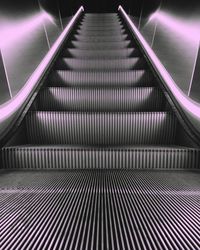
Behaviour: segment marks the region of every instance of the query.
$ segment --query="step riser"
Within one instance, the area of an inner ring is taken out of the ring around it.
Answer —
[[[125,30],[118,30],[110,31],[112,30],[108,31],[88,31],[82,30],[78,30],[77,29],[76,34],[84,37],[87,36],[113,36],[120,37],[120,36],[125,34]]]
[[[152,88],[118,89],[77,89],[55,88],[50,88],[41,92],[38,99],[38,105],[40,110],[49,111],[81,111],[88,112],[86,111],[95,112],[114,112],[145,111],[161,111],[163,104],[163,97],[159,90]]]
[[[55,66],[55,69],[60,70],[87,70],[85,71],[92,70],[106,71],[115,70],[126,70],[141,69],[145,69],[147,66],[144,60],[139,58],[123,59],[113,59],[108,60],[102,59],[103,60],[97,59],[86,59],[88,60],[82,59],[64,58],[59,60],[58,60]]]
[[[103,25],[104,24],[106,26],[122,24],[123,23],[119,20],[121,19],[115,18],[110,18],[112,19],[103,17],[101,18],[91,18],[83,19],[81,23],[79,24],[91,24],[92,22],[92,25],[99,25],[99,24]]]
[[[91,31],[95,30],[96,31],[100,30],[98,31],[111,30],[115,30],[124,29],[124,26],[119,24],[115,25],[114,24],[109,26],[104,25],[100,24],[99,25],[95,24],[97,25],[87,24],[80,24],[78,27],[78,29]]]
[[[112,27],[97,27],[95,30],[95,27],[91,28],[92,27],[87,28],[87,26],[85,26],[81,25],[83,26],[78,26],[77,29],[78,33],[79,32],[94,33],[92,32],[96,33],[101,32],[99,33],[105,32],[107,33],[112,32],[110,33],[115,32],[126,32],[126,31],[124,27],[119,25],[120,26]]]
[[[100,87],[104,86],[106,87],[117,86],[126,87],[131,86],[129,87],[136,86],[151,86],[155,85],[153,83],[154,79],[151,73],[147,71],[141,70],[134,70],[136,71],[124,72],[98,72],[100,71],[94,72],[85,72],[63,71],[58,71],[54,72],[50,75],[49,80],[50,86],[86,86]]]
[[[104,37],[100,36],[89,36],[91,37],[79,35],[74,35],[74,38],[79,41],[92,42],[90,41],[95,42],[106,42],[110,41],[114,42],[119,41],[126,41],[124,40],[128,39],[128,35],[122,35],[117,37],[115,36],[108,36]]]
[[[113,59],[125,59],[131,57],[138,57],[140,56],[140,52],[136,49],[132,48],[126,48],[128,49],[114,50],[115,49],[109,50],[105,50],[107,49],[101,50],[89,50],[71,49],[67,49],[63,54],[64,57],[69,57],[87,59],[108,59],[106,60]]]
[[[16,168],[17,169],[165,169],[198,169],[200,162],[200,153],[196,150],[176,150],[164,149],[158,150],[154,149],[134,150],[121,150],[117,151],[113,150],[84,150],[82,149],[78,150],[74,149],[57,148],[51,149],[47,148],[42,148],[34,149],[28,148],[8,149],[4,148],[2,153],[3,163],[3,168],[8,169]]]
[[[72,41],[70,45],[68,46],[72,46],[78,49],[83,49],[94,50],[101,49],[99,50],[110,49],[123,49],[131,46],[131,41],[117,42],[100,42],[96,43],[86,42]]]
[[[163,144],[167,145],[175,143],[174,142],[176,131],[176,121],[175,117],[165,112],[157,113],[124,113],[118,114],[112,113],[75,113],[53,112],[33,112],[26,116],[27,137],[29,144],[57,144],[80,145],[92,145],[96,146],[119,145],[134,145],[145,144],[152,145],[150,144],[159,145]]]

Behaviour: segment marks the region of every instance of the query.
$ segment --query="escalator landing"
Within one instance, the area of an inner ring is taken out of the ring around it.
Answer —
[[[57,249],[163,249],[200,249],[200,243],[199,229],[200,225],[200,171],[174,171],[110,170],[78,170],[56,171],[18,171],[1,171],[0,178],[0,189],[1,211],[0,219],[1,235],[1,249],[30,249],[34,250]]]

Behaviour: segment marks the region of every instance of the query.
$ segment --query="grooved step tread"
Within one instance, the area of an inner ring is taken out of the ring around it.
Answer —
[[[2,168],[7,169],[94,169],[98,170],[103,169],[161,169],[165,170],[180,169],[199,169],[200,159],[200,151],[197,149],[174,146],[169,147],[165,146],[160,147],[150,146],[146,145],[142,147],[128,147],[104,148],[84,147],[61,145],[40,145],[38,146],[30,145],[20,146],[4,147],[1,152],[3,161]]]
[[[90,70],[88,69],[95,70],[99,70],[103,71],[116,70],[120,71],[138,69],[146,69],[147,65],[144,59],[139,57],[133,57],[135,58],[113,59],[95,59],[91,58],[83,59],[85,58],[80,59],[74,58],[62,58],[57,61],[56,65],[56,69],[61,70],[65,69],[80,70]]]
[[[90,41],[96,42],[100,42],[115,41],[113,42],[118,41],[126,41],[124,40],[128,39],[128,35],[124,34],[126,35],[117,36],[117,38],[115,35],[102,37],[103,36],[98,35],[100,36],[88,36],[78,35],[74,35],[74,38],[79,41],[85,41],[92,42]]]
[[[116,70],[120,71],[138,69],[143,69],[147,68],[147,65],[143,58],[137,57],[133,57],[135,58],[114,59],[95,59],[91,58],[83,59],[85,58],[80,59],[74,58],[62,58],[57,61],[54,67],[58,70],[96,70],[105,71]]]
[[[104,49],[123,49],[129,47],[131,45],[131,41],[130,40],[115,42],[94,42],[87,42],[72,40],[70,45],[78,49],[89,49],[87,50],[99,49],[103,50]]]
[[[80,23],[78,26],[79,29],[94,30],[106,30],[119,29],[117,30],[122,29],[124,29],[124,26],[121,24],[111,24],[108,26],[104,24],[98,23],[99,24],[84,23]]]
[[[114,49],[107,49],[101,50],[97,49],[89,50],[73,48],[69,48],[65,50],[64,51],[63,55],[66,56],[70,56],[74,58],[85,58],[83,59],[92,58],[96,58],[100,59],[104,58],[110,60],[108,59],[118,58],[116,59],[121,58],[136,57],[140,55],[140,53],[138,49],[132,48]]]
[[[38,100],[38,106],[40,110],[69,111],[97,111],[108,112],[147,111],[158,111],[162,110],[163,102],[163,96],[160,90],[156,88],[152,87],[146,88],[147,87],[125,88],[102,88],[98,89],[90,88],[68,88],[60,87],[54,88],[52,87],[44,89],[39,95]]]
[[[97,25],[95,24],[99,25],[99,23],[106,25],[115,25],[119,24],[119,25],[123,23],[117,18],[112,18],[112,19],[104,17],[105,18],[100,17],[102,18],[87,18],[83,19],[81,23],[86,24],[90,24],[92,23],[93,25]]]
[[[124,113],[87,113],[57,112],[46,112],[39,111],[35,112],[30,112],[26,117],[27,137],[29,143],[34,144],[55,144],[100,145],[119,145],[158,144],[158,145],[165,144],[173,144],[175,139],[176,129],[176,124],[177,122],[175,116],[168,112],[146,112]]]
[[[105,36],[109,36],[116,35],[117,37],[122,35],[123,34],[127,32],[123,29],[109,30],[105,31],[107,30],[100,30],[96,31],[94,30],[90,31],[83,29],[78,29],[75,34],[86,36],[97,36],[95,35],[100,36],[98,35]]]
[[[83,71],[61,70],[56,70],[49,75],[49,82],[50,86],[91,86],[95,87],[102,86],[125,86],[123,87],[130,86],[153,86],[154,84],[154,79],[152,73],[149,71],[143,70],[121,71],[112,72],[106,71],[95,71],[97,72],[89,71]]]

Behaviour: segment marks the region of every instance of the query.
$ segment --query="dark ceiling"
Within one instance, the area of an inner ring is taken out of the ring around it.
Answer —
[[[15,1],[11,0],[0,0],[0,10],[3,11],[9,10],[10,13],[12,10],[16,13],[27,14],[27,9],[34,11],[38,5],[38,1],[39,1],[43,8],[47,11],[54,15],[58,15],[58,5],[61,10],[62,17],[69,16],[73,15],[76,10],[82,5],[85,7],[85,12],[117,12],[117,7],[121,4],[129,14],[131,14],[135,16],[139,16],[142,8],[143,12],[143,16],[148,16],[158,8],[161,2],[164,8],[172,10],[176,12],[176,13],[181,12],[183,15],[184,11],[188,16],[188,13],[192,14],[200,10],[200,0],[193,0],[187,1],[183,0],[19,0]]]
[[[158,8],[159,5],[161,0],[67,0],[69,1],[63,0],[40,0],[42,6],[53,14],[55,9],[56,9],[58,4],[59,4],[60,8],[61,9],[64,16],[73,14],[76,9],[81,5],[83,5],[85,9],[86,12],[117,12],[117,9],[120,4],[126,9],[126,11],[130,13],[135,16],[139,16],[141,11],[141,8],[143,8],[143,13],[144,15],[148,15]]]

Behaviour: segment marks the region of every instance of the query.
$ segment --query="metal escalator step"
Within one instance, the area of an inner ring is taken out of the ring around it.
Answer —
[[[153,86],[154,78],[151,72],[144,70],[121,71],[112,72],[99,71],[93,72],[89,71],[85,72],[81,71],[75,71],[57,70],[53,72],[52,72],[49,77],[49,85],[52,86],[91,86],[95,87],[103,86],[107,87],[114,86],[149,86]]]
[[[90,59],[90,58],[101,59],[107,59],[120,58],[137,57],[141,55],[140,51],[137,49],[133,48],[115,49],[108,49],[100,50],[98,49],[94,50],[89,50],[72,48],[68,48],[63,52],[63,56],[68,57]]]
[[[125,32],[125,30],[118,29],[114,30],[97,30],[99,31],[94,30],[90,31],[82,29],[81,30],[77,29],[79,30],[76,30],[76,34],[78,35],[85,36],[112,36],[116,35],[117,37],[123,35]]]
[[[111,13],[86,13],[85,12],[84,17],[118,17],[118,13],[114,12],[109,12]]]
[[[83,18],[81,22],[84,24],[89,24],[87,23],[92,24],[90,23],[95,24],[100,24],[98,23],[109,25],[115,24],[113,25],[120,24],[123,22],[117,17],[111,18],[101,17],[95,18],[91,18],[87,17],[89,18]]]
[[[84,20],[81,22],[80,23],[78,27],[98,27],[96,28],[103,27],[101,28],[108,26],[111,28],[120,27],[124,27],[123,23],[119,20],[108,20],[110,21],[104,20]]]
[[[87,59],[81,58],[83,59],[71,58],[62,58],[56,61],[55,68],[58,70],[88,70],[95,70],[105,71],[118,70],[118,71],[122,70],[145,69],[147,66],[145,60],[142,58],[133,57],[135,58],[115,59]]]
[[[100,19],[105,18],[118,18],[119,16],[118,14],[114,12],[115,13],[96,13],[98,14],[94,13],[86,13],[84,14],[84,18],[102,18]]]
[[[91,20],[106,21],[104,20],[109,21],[109,20],[112,21],[120,20],[119,15],[114,14],[112,15],[104,14],[100,14],[94,15],[96,14],[86,15],[88,14],[84,15],[82,19],[83,21],[86,20]]]
[[[130,40],[128,40],[120,42],[88,42],[83,42],[72,40],[69,45],[70,47],[70,45],[77,48],[78,49],[86,49],[90,50],[95,49],[121,49],[129,47],[132,44]]]
[[[200,159],[200,151],[196,149],[181,147],[149,147],[119,148],[108,148],[110,149],[102,148],[88,148],[60,146],[59,145],[51,146],[36,146],[27,145],[21,146],[4,147],[2,150],[2,154],[3,164],[2,168],[7,169],[170,169],[199,169]]]
[[[108,26],[104,24],[100,23],[97,24],[93,24],[92,22],[90,23],[80,23],[78,26],[79,29],[92,30],[107,30],[118,29],[122,29],[125,27],[121,24],[113,24]]]
[[[38,99],[39,110],[48,111],[80,111],[103,112],[119,112],[142,111],[161,111],[163,104],[163,96],[160,90],[156,88],[152,87],[125,88],[115,88],[117,89],[109,88],[111,89],[105,88],[98,89],[90,88],[68,88],[58,87],[56,88],[47,88],[40,92]]]
[[[94,26],[93,29],[91,26],[87,27],[87,26],[80,25],[78,26],[77,27],[76,31],[88,33],[90,34],[91,33],[95,33],[99,32],[102,33],[100,32],[104,33],[104,32],[106,33],[111,32],[111,33],[115,32],[119,33],[117,32],[124,32],[126,31],[125,27],[121,26],[122,25],[108,27],[102,28],[104,27],[97,27],[96,30]]]
[[[138,145],[151,144],[149,145],[173,144],[175,139],[177,121],[175,116],[168,112],[151,112],[119,113],[95,113],[49,112],[35,111],[37,112],[31,112],[26,116],[27,140],[31,144],[59,144],[82,145],[107,146],[116,145],[114,146],[123,145],[121,146],[130,145]]]
[[[79,41],[97,42],[101,42],[114,41],[114,42],[117,41],[126,41],[124,40],[128,39],[128,35],[126,34],[118,36],[115,35],[109,36],[88,36],[78,35],[74,35],[74,38]]]

